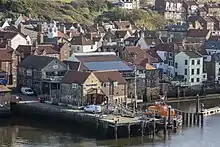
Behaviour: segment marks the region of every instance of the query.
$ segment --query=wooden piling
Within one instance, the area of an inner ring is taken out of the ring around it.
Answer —
[[[196,113],[193,113],[193,124],[196,125]]]
[[[171,124],[171,106],[168,106],[168,126],[166,127],[171,128],[172,127]]]
[[[164,117],[164,131],[163,132],[164,136],[164,140],[166,140],[167,128],[167,119],[168,118]]]
[[[200,114],[201,118],[201,127],[203,127],[204,121],[204,114],[202,113]]]
[[[142,121],[141,122],[141,135],[143,138],[144,134],[144,123],[146,122]]]
[[[186,123],[185,123],[187,127],[189,123],[188,124],[189,120],[189,115],[190,114],[186,113],[186,121],[185,119]]]
[[[128,138],[130,138],[130,124],[129,122],[127,128],[128,126]]]
[[[116,141],[118,137],[117,133],[118,135],[117,128],[118,130],[117,125],[117,121],[115,121],[114,133],[115,135],[115,139]]]
[[[200,122],[200,114],[198,113],[196,114],[197,120],[197,126],[199,126]]]
[[[193,113],[190,113],[189,122],[190,126],[192,126],[193,117]]]
[[[173,129],[174,133],[176,133],[177,125],[177,120],[173,120]]]
[[[182,112],[182,123],[185,124],[185,114],[186,113]]]

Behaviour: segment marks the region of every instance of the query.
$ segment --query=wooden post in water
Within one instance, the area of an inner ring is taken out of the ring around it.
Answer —
[[[144,134],[144,121],[141,121],[141,135],[143,138]]]
[[[196,113],[193,113],[193,122],[195,126],[196,124]]]
[[[199,99],[199,95],[197,93],[196,100],[197,100],[196,104],[196,108],[197,122],[198,127],[199,125],[199,108],[200,104]]]
[[[193,116],[192,112],[191,114],[190,112],[190,116],[189,119],[190,117],[189,122],[190,126],[192,126]]]
[[[130,123],[128,123],[128,138],[130,138]]]
[[[163,131],[164,135],[164,140],[166,140],[167,130],[167,119],[168,118],[164,117],[164,133]]]
[[[172,127],[171,124],[171,106],[168,106],[168,126],[166,127],[171,128]]]
[[[201,115],[201,127],[203,127],[204,119],[204,114],[203,113],[199,114]]]
[[[117,119],[115,122],[114,132],[115,134],[115,139],[116,141],[118,137],[117,132],[118,134],[117,129],[118,129],[117,126]]]
[[[155,120],[155,111],[154,109],[153,118],[153,140],[155,136],[156,123]]]
[[[182,123],[185,124],[185,112],[182,112]]]
[[[187,114],[186,112],[186,126],[188,126],[189,116],[188,112]]]

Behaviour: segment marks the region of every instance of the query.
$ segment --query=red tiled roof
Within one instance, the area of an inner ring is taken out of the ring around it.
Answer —
[[[72,45],[92,45],[93,44],[91,40],[84,37],[85,36],[79,35],[81,36],[77,36],[73,37],[71,41]]]

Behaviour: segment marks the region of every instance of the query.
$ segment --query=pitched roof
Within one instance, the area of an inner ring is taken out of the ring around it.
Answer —
[[[74,71],[68,71],[64,76],[64,77],[61,82],[61,83],[66,84],[73,84],[71,83],[83,84],[89,76],[91,74],[90,72]]]
[[[121,59],[115,55],[89,55],[87,56],[76,56],[77,59],[82,62],[98,62],[113,61],[120,61]]]
[[[114,21],[114,25],[115,23],[116,28],[121,29],[128,29],[131,25],[132,24],[128,21]]]
[[[91,40],[84,37],[85,36],[79,35],[81,36],[74,36],[71,41],[71,44],[74,45],[92,45],[93,44]]]
[[[151,49],[146,50],[146,52],[155,59],[153,62],[163,62],[163,61],[160,57],[155,50]]]
[[[38,69],[42,69],[54,60],[58,60],[57,58],[53,57],[43,56],[39,56],[31,55],[27,57],[19,64],[19,67],[29,68]]]
[[[206,41],[204,45],[205,47],[205,49],[209,49],[220,50],[220,42],[219,41],[215,41],[209,40],[210,41]]]
[[[0,92],[10,92],[11,90],[5,86],[4,85],[0,85]]]
[[[71,70],[78,71],[78,70],[80,66],[80,62],[78,62],[63,60],[65,61],[61,61],[68,66],[69,66],[70,71]]]
[[[126,30],[118,30],[114,32],[116,33],[115,34],[116,38],[124,38],[128,31]]]
[[[187,36],[190,37],[206,37],[208,35],[209,31],[210,30],[206,30],[194,29],[190,29],[189,31],[188,29]]]
[[[12,39],[19,33],[16,32],[4,31],[0,31],[0,38],[3,39]]]
[[[123,84],[127,83],[123,76],[122,76],[120,72],[116,71],[102,71],[98,72],[94,72],[95,76],[102,82],[109,82],[109,80],[111,80],[115,82],[117,81],[119,84]]]
[[[136,65],[140,65],[144,59],[145,61],[146,57],[147,59],[146,52],[139,47],[133,46],[127,46],[123,49],[127,51],[130,56],[130,57],[132,61],[130,62],[134,62]],[[132,57],[131,53],[132,54],[136,54],[136,57]]]
[[[8,46],[6,45],[8,44],[3,43],[1,44],[0,45],[0,61],[11,61],[12,59],[12,57],[13,49]]]
[[[60,48],[59,46],[55,46],[51,44],[39,44],[41,45],[37,45],[37,47],[34,47],[30,45],[19,45],[16,50],[17,51],[20,53],[25,53],[23,54],[30,55],[31,53],[31,51],[37,52],[38,55],[42,55],[45,51],[46,54],[59,54],[59,50]]]
[[[202,56],[200,53],[192,51],[185,51],[183,52],[191,58],[201,58]]]

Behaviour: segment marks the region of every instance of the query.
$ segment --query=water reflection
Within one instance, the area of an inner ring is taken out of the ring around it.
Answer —
[[[219,147],[220,141],[218,136],[220,131],[220,124],[219,126],[220,119],[220,115],[213,116],[209,116],[204,118],[204,125],[203,129],[199,127],[191,127],[178,130],[176,134],[172,133],[168,136],[167,135],[165,141],[163,135],[158,135],[154,140],[150,137],[140,137],[127,139],[111,140],[97,140],[92,137],[85,136],[80,133],[81,132],[74,124],[70,125],[60,124],[56,124],[55,122],[43,120],[32,120],[32,121],[22,118],[18,118],[4,119],[0,118],[0,146],[3,147],[94,147],[98,146],[103,147],[116,147],[120,146],[137,147]],[[195,103],[191,102],[193,103],[187,104],[189,108],[193,108]],[[186,109],[183,104],[181,109]],[[208,105],[208,103],[205,104]]]
[[[213,147],[218,147],[220,142],[217,135],[220,130],[220,126],[217,125],[220,120],[220,116],[215,116],[209,118],[205,120],[204,129],[198,128],[199,127],[186,128],[183,132],[180,130],[175,134],[171,133],[169,137],[168,135],[166,141],[163,140],[163,135],[159,136],[154,139],[147,137],[143,137],[145,138],[140,137],[128,139],[120,139],[116,141],[114,140],[106,140],[98,141],[94,139],[90,139],[74,134],[70,133],[58,132],[46,129],[40,128],[36,128],[28,126],[20,126],[16,125],[4,126],[0,127],[0,146],[13,147],[46,147],[93,147],[98,146],[103,147],[112,146],[110,147],[126,146],[133,147],[131,146],[140,147],[144,147],[142,146],[151,147],[206,147],[209,145],[213,144]],[[214,127],[218,126],[217,129]]]

